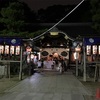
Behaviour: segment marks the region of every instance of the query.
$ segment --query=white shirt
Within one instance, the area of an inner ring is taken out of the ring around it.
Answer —
[[[40,61],[37,62],[38,67],[41,67],[42,62]]]

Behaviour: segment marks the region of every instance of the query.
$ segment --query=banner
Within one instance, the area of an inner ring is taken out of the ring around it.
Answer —
[[[0,38],[0,44],[5,44],[14,46],[18,46],[22,45],[22,39],[18,38]]]
[[[0,44],[3,44],[4,43],[4,39],[2,38],[0,38]]]
[[[84,45],[100,45],[100,37],[95,37],[93,38],[84,38]]]

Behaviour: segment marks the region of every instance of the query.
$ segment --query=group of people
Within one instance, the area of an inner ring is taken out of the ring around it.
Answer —
[[[68,69],[68,60],[65,58],[60,58],[55,60],[56,64],[56,69],[57,67],[60,72],[61,73],[66,72]]]
[[[60,59],[56,58],[52,58],[54,59],[48,59],[50,60],[46,59],[44,60],[42,59],[37,61],[37,67],[39,72],[43,71],[43,69],[52,69],[50,70],[56,69],[62,72],[64,72],[68,70],[68,60],[65,58],[58,58]]]

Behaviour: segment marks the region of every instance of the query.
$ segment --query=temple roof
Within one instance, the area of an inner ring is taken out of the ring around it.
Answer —
[[[52,28],[52,25],[53,27],[54,23],[40,23],[38,28],[42,29],[46,28],[50,31],[45,32],[36,38],[34,39],[37,39],[36,44],[37,46],[41,46],[46,47],[44,46],[51,47],[49,46],[54,47],[60,47],[58,46],[62,47],[59,45],[63,44],[64,48],[65,47],[69,46],[67,44],[71,45],[72,41],[73,41],[79,36],[83,37],[81,38],[88,37],[100,37],[100,34],[98,33],[92,28],[91,23],[61,23],[55,27]],[[54,33],[51,35],[52,32],[56,32]],[[52,35],[55,34],[57,35]],[[58,36],[57,34],[58,32]]]
[[[92,23],[61,23],[55,27],[58,29],[58,30],[63,32],[70,36],[70,37],[75,38],[79,35],[83,37],[94,36],[100,36],[100,34],[95,31],[92,27]],[[54,23],[40,23],[38,27],[38,28],[42,29],[47,28],[49,29],[50,28],[54,25],[56,24]]]

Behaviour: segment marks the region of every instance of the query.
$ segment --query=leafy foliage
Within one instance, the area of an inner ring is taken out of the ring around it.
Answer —
[[[42,29],[44,30],[39,30],[35,32],[33,32],[29,34],[28,33],[28,37],[35,37],[41,34],[47,30],[48,29]]]
[[[91,4],[92,10],[91,9],[92,14],[93,28],[97,30],[99,33],[100,31],[100,0],[91,0]]]
[[[31,24],[33,25],[35,21],[35,23],[53,23],[57,22],[73,9],[76,6],[74,5],[65,5],[67,6],[57,5],[51,6],[46,9],[40,9],[36,14],[35,12],[30,10],[30,8],[28,8],[27,4],[20,2],[17,1],[19,0],[8,0],[5,6],[4,4],[4,7],[6,8],[1,8],[0,11],[1,9],[0,15],[1,13],[0,20],[0,26],[4,25],[4,27],[0,29],[0,35],[8,36],[17,36],[30,37],[28,38],[32,37],[32,38],[42,33],[48,29],[41,29],[39,30],[40,27],[35,25],[35,26],[31,26]],[[63,21],[66,22],[87,22],[91,20],[90,7],[89,2],[86,2],[83,4],[67,18]],[[98,13],[94,12],[100,7],[97,8],[96,3],[98,2],[95,2],[100,0],[93,0],[91,2],[93,1],[92,7],[95,8],[92,11],[93,14],[96,14],[93,16],[93,20],[94,22],[98,22],[100,21],[99,19],[100,19],[99,15],[96,15],[100,12],[98,9]],[[99,27],[99,23],[98,24],[94,24],[94,27],[97,28]],[[6,0],[2,0],[5,1],[6,3]]]
[[[33,11],[31,14],[31,11],[25,3],[17,2],[19,1],[13,2],[14,1],[12,0],[12,2],[9,3],[9,5],[8,4],[7,2],[8,7],[7,5],[5,8],[5,5],[3,9],[2,7],[0,14],[1,14],[0,21],[0,23],[3,23],[1,24],[0,25],[4,25],[4,27],[0,32],[0,36],[18,36],[26,38],[30,36],[32,37],[34,36],[34,32],[33,31],[32,35],[30,35],[25,27],[27,26],[27,23],[32,22],[33,22],[32,19],[33,17],[35,21],[35,14]]]
[[[52,23],[57,22],[60,20],[72,10],[76,5],[52,5],[54,6],[50,6],[46,9],[42,9],[38,10],[38,18],[40,22],[45,22],[47,23],[54,22]],[[88,1],[84,1],[84,3],[83,3],[72,13],[63,21],[63,23],[70,22],[87,22],[91,21],[91,17],[90,6],[90,2]]]
[[[10,3],[10,5],[6,8],[2,8],[1,11],[2,18],[0,18],[0,22],[5,24],[6,27],[8,31],[17,32],[18,32],[22,29],[21,28],[24,24],[24,14],[23,5],[21,3],[17,2],[18,3]]]

